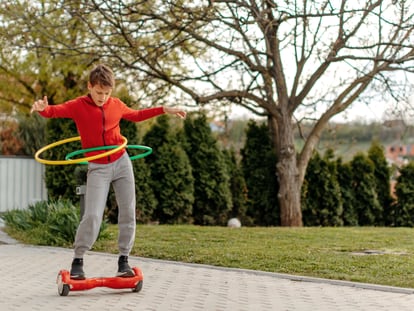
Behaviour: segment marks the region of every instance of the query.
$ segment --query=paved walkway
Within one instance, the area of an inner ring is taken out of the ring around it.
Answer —
[[[118,290],[102,287],[84,291],[71,291],[68,296],[60,296],[57,291],[56,278],[59,270],[68,269],[72,258],[72,250],[60,248],[27,246],[19,244],[0,231],[0,311],[27,310],[146,310],[162,311],[167,310],[196,310],[219,311],[223,310],[242,311],[281,310],[279,311],[304,310],[320,311],[327,310],[362,310],[366,311],[393,310],[414,310],[414,289],[377,286],[366,284],[327,280],[245,270],[220,268],[202,265],[179,263],[135,257],[130,257],[130,264],[141,268],[144,274],[144,287],[138,294],[128,289]],[[85,271],[90,277],[113,276],[116,270],[117,256],[103,253],[89,252],[85,258]]]

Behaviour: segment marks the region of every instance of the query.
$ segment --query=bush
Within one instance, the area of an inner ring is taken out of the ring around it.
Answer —
[[[21,231],[27,230],[31,228],[32,227],[31,223],[31,219],[30,214],[26,212],[28,211],[22,210],[14,210],[6,212],[2,215],[2,217],[7,225]]]
[[[398,200],[394,207],[393,222],[395,226],[399,226],[414,227],[414,166],[414,162],[410,162],[399,170],[399,175],[397,179],[397,183],[395,187],[395,192],[397,196]]]
[[[241,150],[241,167],[247,190],[247,206],[246,217],[241,221],[246,225],[269,226],[275,226],[280,225],[280,211],[278,199],[279,184],[276,172],[277,157],[272,147],[272,143],[270,138],[268,125],[264,123],[261,124],[254,121],[250,121],[246,130],[246,142],[244,146]]]
[[[11,210],[4,213],[3,218],[7,226],[18,231],[26,231],[31,234],[27,234],[32,239],[31,243],[42,245],[61,246],[70,246],[73,244],[77,228],[80,221],[80,211],[70,201],[64,200],[54,201],[49,202],[45,201],[38,202],[33,205],[29,205],[28,209],[24,210]],[[106,223],[102,223],[100,236],[102,239],[106,227]]]
[[[342,215],[343,209],[340,184],[339,185],[337,174],[337,166],[335,161],[333,161],[333,150],[327,150],[323,158],[316,151],[309,162],[308,169],[305,176],[305,180],[302,189],[302,199],[303,221],[305,226],[343,226]]]
[[[223,153],[218,145],[217,140],[213,134],[209,125],[205,114],[200,114],[193,117],[188,117],[184,122],[184,133],[185,137],[184,148],[189,158],[193,176],[195,181],[194,186],[194,200],[193,209],[194,223],[200,225],[227,225],[228,215],[233,208],[232,196],[230,192],[230,178]]]
[[[192,173],[190,161],[181,144],[180,138],[183,134],[181,130],[173,127],[170,120],[167,116],[160,116],[157,121],[144,136],[143,143],[153,147],[154,153],[146,159],[150,173],[150,179],[146,182],[151,188],[156,202],[154,210],[152,214],[153,219],[162,224],[173,224],[192,223],[192,208],[194,201],[194,179]],[[149,210],[140,208],[140,216]],[[141,203],[141,198],[138,203]]]
[[[355,155],[351,162],[351,166],[353,174],[353,179],[352,181],[355,198],[355,206],[358,217],[358,224],[361,226],[379,225],[383,214],[383,209],[379,202],[376,190],[376,182],[374,174],[375,166],[371,159],[361,152]]]

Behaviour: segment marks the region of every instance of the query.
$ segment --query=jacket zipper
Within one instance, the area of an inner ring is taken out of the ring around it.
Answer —
[[[102,114],[102,122],[103,130],[102,135],[103,145],[106,146],[105,135],[105,113],[103,107],[104,106],[100,106],[100,107]],[[108,163],[110,163],[110,156],[111,155],[107,156]]]

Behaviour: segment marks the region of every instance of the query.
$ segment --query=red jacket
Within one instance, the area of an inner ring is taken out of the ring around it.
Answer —
[[[51,118],[68,118],[73,119],[76,124],[78,132],[81,137],[82,149],[102,146],[119,145],[123,142],[120,131],[119,123],[121,119],[137,122],[142,121],[160,115],[164,113],[163,107],[149,108],[148,109],[136,110],[130,108],[117,98],[112,97],[101,107],[97,106],[93,101],[90,96],[82,96],[58,105],[49,105],[45,110],[39,113],[44,117]],[[124,149],[109,156],[91,161],[95,163],[105,164],[113,162],[120,158],[126,150]],[[85,156],[92,156],[109,150],[88,152]]]

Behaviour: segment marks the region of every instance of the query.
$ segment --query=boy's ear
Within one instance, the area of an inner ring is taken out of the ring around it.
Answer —
[[[88,80],[87,85],[88,90],[91,90],[92,88],[92,86],[90,82]]]

